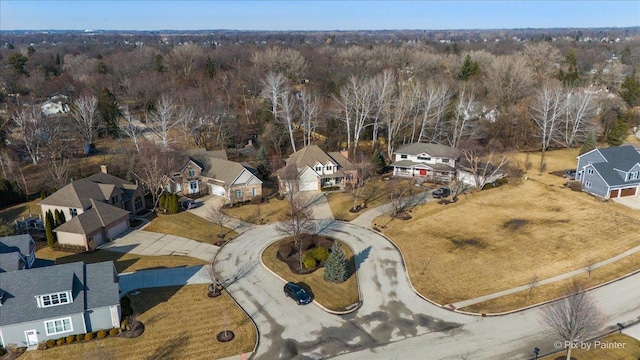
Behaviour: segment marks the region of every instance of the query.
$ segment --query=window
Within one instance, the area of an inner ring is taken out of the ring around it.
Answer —
[[[587,181],[585,183],[585,187],[587,188],[591,188],[592,184],[591,182]]]
[[[399,158],[403,159],[407,159],[407,155],[405,154],[403,154],[399,156],[401,157]]]
[[[594,170],[591,168],[590,167],[587,171],[587,172],[589,175],[593,175],[594,174]]]
[[[65,304],[70,303],[70,299],[67,292],[63,292],[57,293],[52,294],[42,295],[38,298],[38,303],[39,307],[48,307]]]
[[[190,177],[194,177],[195,175],[195,170],[191,169],[188,172],[188,176]]]
[[[443,158],[442,161],[442,163],[447,163],[448,164],[449,163],[449,159],[447,158]]]
[[[242,198],[242,191],[240,190],[235,190],[235,198],[240,199],[238,198]]]
[[[141,197],[137,197],[135,201],[135,209],[138,210],[142,208],[142,199]]]
[[[72,218],[76,216],[77,216],[77,209],[75,208],[69,208],[69,211]]]
[[[194,191],[198,189],[198,182],[196,181],[190,181],[189,184],[189,188]]]
[[[111,200],[112,200],[112,204],[117,204],[118,202],[118,196],[116,195],[114,195]]]
[[[417,158],[418,160],[431,161],[431,157],[418,156]]]
[[[257,194],[256,188],[252,188],[252,196],[256,196]]]
[[[632,172],[630,173],[629,174],[629,180],[633,180],[638,178],[639,173],[637,172]]]
[[[332,166],[331,165],[327,165],[326,168],[327,171],[331,171],[332,170]]]
[[[73,331],[72,323],[70,317],[66,318],[58,319],[44,322],[45,326],[46,334],[48,336]]]
[[[317,172],[321,172],[322,171],[322,167],[323,166],[319,165],[315,167],[315,171]]]

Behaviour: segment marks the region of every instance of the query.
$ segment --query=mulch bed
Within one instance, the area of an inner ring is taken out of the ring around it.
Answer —
[[[143,334],[145,330],[145,325],[141,322],[138,321],[138,325],[135,329],[128,331],[122,331],[120,334],[121,337],[128,338],[135,338]]]
[[[294,274],[309,274],[325,265],[322,263],[312,269],[301,268],[298,253],[298,248],[292,239],[287,242],[285,242],[280,245],[277,252],[277,259],[286,263]],[[329,250],[334,241],[335,240],[321,236],[305,235],[301,240],[301,249],[302,253],[317,247],[323,247]]]
[[[230,341],[234,339],[235,335],[232,331],[226,330],[228,331],[223,331],[219,333],[218,333],[216,337],[219,342],[226,342]]]

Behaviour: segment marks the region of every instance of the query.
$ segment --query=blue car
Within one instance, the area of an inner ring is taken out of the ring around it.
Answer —
[[[288,282],[284,287],[284,292],[287,297],[290,297],[295,300],[298,305],[308,304],[313,301],[311,297],[307,291],[298,285],[292,282]]]

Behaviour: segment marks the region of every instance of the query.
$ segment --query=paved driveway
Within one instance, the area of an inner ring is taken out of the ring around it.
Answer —
[[[617,202],[618,203],[631,208],[634,209],[640,210],[640,196],[625,196],[627,197],[622,197],[613,199],[613,201]]]
[[[101,246],[100,248],[118,252],[149,256],[176,255],[189,256],[211,262],[218,251],[219,247],[209,244],[200,242],[182,237],[140,230],[133,230],[123,236]]]
[[[195,208],[188,210],[190,212],[211,222],[209,213],[212,207],[219,208],[225,203],[225,199],[219,196],[209,195],[196,200],[196,202],[199,206]],[[224,216],[225,220],[224,221],[223,226],[239,233],[246,231],[254,227],[255,225],[228,216]]]

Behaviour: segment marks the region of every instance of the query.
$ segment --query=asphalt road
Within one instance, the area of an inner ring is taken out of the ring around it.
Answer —
[[[353,224],[325,220],[316,222],[322,233],[345,242],[351,246],[356,254],[363,304],[356,312],[346,315],[332,315],[313,305],[298,306],[283,294],[283,282],[261,266],[259,259],[262,251],[271,243],[282,237],[272,225],[257,227],[248,230],[222,248],[217,256],[217,268],[228,290],[255,321],[260,333],[256,359],[316,359],[340,356],[346,359],[392,359],[396,358],[443,359],[527,359],[533,356],[533,348],[538,347],[545,353],[552,351],[554,338],[544,335],[539,321],[541,310],[537,308],[505,316],[484,318],[457,313],[429,303],[414,293],[405,274],[400,254],[388,241],[378,234]],[[640,314],[640,274],[595,290],[594,294],[608,318],[608,326],[637,320]]]

